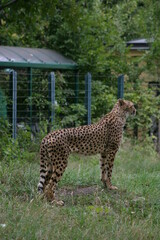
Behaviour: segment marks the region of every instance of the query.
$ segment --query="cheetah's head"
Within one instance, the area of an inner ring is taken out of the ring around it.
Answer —
[[[125,100],[121,99],[118,100],[118,101],[120,108],[123,112],[123,114],[124,112],[127,118],[129,115],[134,116],[136,115],[136,110],[133,103],[130,101]]]

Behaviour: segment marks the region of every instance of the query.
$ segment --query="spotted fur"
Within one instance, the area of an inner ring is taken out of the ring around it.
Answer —
[[[40,151],[40,180],[38,186],[38,192],[44,192],[48,200],[53,201],[55,198],[55,189],[58,182],[61,178],[67,166],[68,158],[71,153],[78,153],[86,155],[101,154],[100,162],[101,174],[101,179],[104,184],[110,189],[118,189],[114,186],[111,183],[112,170],[115,156],[119,148],[122,137],[123,129],[128,115],[135,115],[136,110],[132,102],[120,99],[119,99],[113,108],[112,111],[99,120],[100,121],[95,124],[73,128],[65,129],[54,131],[48,134],[42,141]]]

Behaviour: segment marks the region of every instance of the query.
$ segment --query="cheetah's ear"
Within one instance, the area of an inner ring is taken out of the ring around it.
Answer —
[[[119,105],[122,106],[125,104],[124,100],[122,99],[117,100],[119,101]]]

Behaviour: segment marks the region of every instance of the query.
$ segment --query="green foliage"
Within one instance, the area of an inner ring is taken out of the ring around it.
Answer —
[[[0,145],[0,157],[1,159],[4,155],[4,151],[9,142],[9,132],[10,126],[8,122],[9,121],[7,121],[2,118],[0,120],[0,140],[1,138]]]
[[[46,135],[47,131],[44,126],[44,121],[43,124],[43,129],[41,126],[41,130],[38,134],[37,132],[36,140],[32,140],[32,145],[31,142],[31,132],[29,126],[25,125],[18,129],[18,132],[16,140],[12,138],[12,133],[11,126],[7,120],[0,119],[0,140],[1,138],[0,145],[0,160],[5,162],[7,164],[15,165],[13,164],[20,162],[18,163],[23,164],[24,159],[28,159],[32,160],[35,155],[36,152],[39,152],[39,148],[42,138]]]
[[[129,124],[133,129],[136,125],[140,130],[140,135],[144,137],[146,137],[150,130],[153,123],[152,122],[153,117],[158,118],[160,117],[158,109],[159,109],[160,100],[160,96],[156,96],[156,92],[157,90],[156,86],[150,87],[149,86],[147,82],[145,82],[145,81],[141,74],[145,72],[145,68],[143,65],[142,67],[138,66],[138,61],[136,64],[134,63],[131,64],[129,69],[127,82],[125,84],[125,98],[134,102],[137,109],[137,113],[133,120],[132,118]]]
[[[117,100],[117,95],[116,91],[117,89],[113,86],[107,86],[109,85],[105,84],[105,80],[100,79],[102,80],[100,81],[98,80],[93,82],[92,87],[92,115],[93,121],[96,121],[101,117],[110,111]]]
[[[122,56],[121,52],[125,52],[125,46],[121,40],[116,28],[114,22],[112,18],[112,10],[104,7],[101,1],[95,0],[87,4],[82,1],[78,2],[74,0],[70,1],[66,1],[60,2],[56,5],[56,10],[54,15],[50,17],[48,27],[45,33],[47,37],[48,44],[52,49],[53,45],[56,49],[75,60],[79,65],[81,70],[96,72],[98,71],[103,73],[107,71],[111,68],[116,70],[121,68],[116,63],[116,59],[120,59]],[[113,60],[112,54],[113,52],[110,47],[115,45],[119,48],[120,56],[114,55],[115,60]],[[119,61],[120,66],[123,62]]]
[[[85,107],[81,104],[71,104],[69,107],[68,111],[66,113],[60,123],[59,126],[65,127],[70,126],[68,127],[74,126],[72,127],[83,125],[81,124],[86,122],[84,122],[84,118],[86,115],[86,111]],[[62,109],[61,112],[62,114]]]

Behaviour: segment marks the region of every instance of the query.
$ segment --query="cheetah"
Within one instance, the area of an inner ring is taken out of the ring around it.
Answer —
[[[51,132],[43,139],[41,143],[40,154],[40,180],[38,186],[38,191],[44,194],[49,201],[55,201],[55,191],[57,183],[59,182],[67,166],[68,158],[71,153],[77,153],[87,155],[100,154],[100,158],[101,180],[106,187],[111,190],[119,189],[115,186],[113,186],[111,182],[112,172],[115,156],[119,148],[121,141],[124,127],[126,120],[129,115],[136,115],[136,110],[133,103],[130,101],[119,99],[112,109],[112,111],[100,119],[97,123],[89,125],[82,126],[74,128],[63,129]]]

